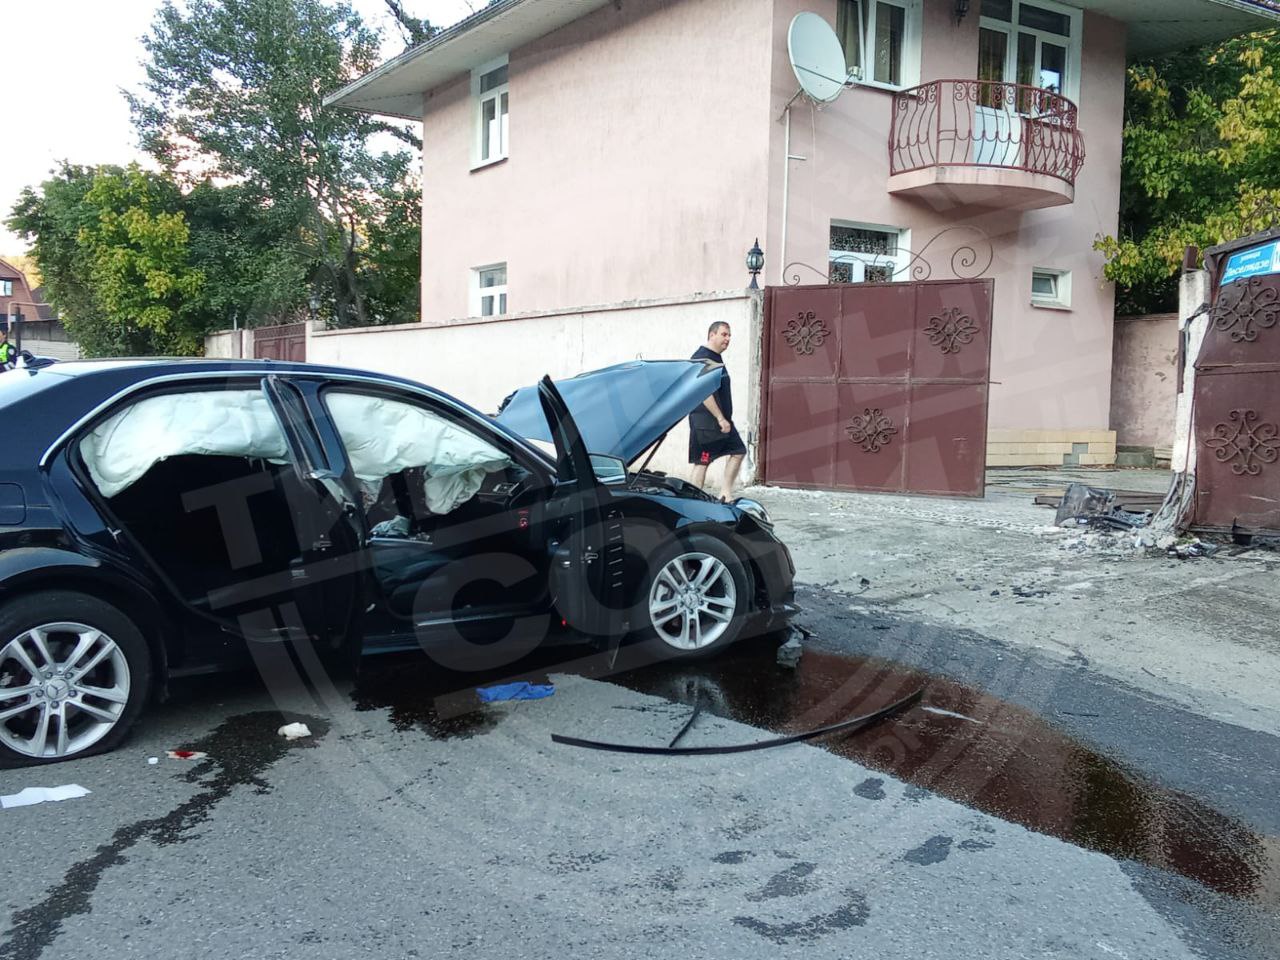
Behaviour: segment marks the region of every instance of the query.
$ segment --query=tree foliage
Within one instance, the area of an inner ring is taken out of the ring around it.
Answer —
[[[1187,244],[1203,248],[1276,225],[1280,215],[1280,39],[1275,32],[1265,32],[1131,66],[1128,70],[1120,236],[1100,238],[1095,246],[1108,257],[1107,276],[1120,285],[1118,311],[1135,313],[1170,309],[1176,302],[1176,276]]]
[[[324,106],[322,98],[375,66],[381,55],[379,38],[343,0],[165,0],[146,39],[146,86],[129,99],[141,143],[160,169],[61,165],[44,183],[25,190],[7,223],[30,242],[50,300],[88,356],[200,352],[204,334],[214,329],[305,319],[316,303],[319,316],[340,325],[405,322],[418,319],[421,192],[416,172],[420,140],[407,127]],[[429,22],[408,15],[399,0],[386,1],[410,44],[435,33]]]
[[[374,309],[366,283],[366,232],[383,217],[382,204],[394,205],[417,188],[403,150],[375,150],[369,145],[376,134],[387,134],[410,146],[419,141],[403,127],[349,111],[323,108],[323,97],[376,66],[380,56],[379,38],[346,3],[317,0],[190,0],[181,6],[165,0],[144,43],[147,53],[145,91],[130,100],[144,147],[176,176],[209,175],[237,184],[245,200],[272,211],[272,217],[292,227],[292,260],[311,265],[310,282],[340,323],[362,325],[390,318]],[[380,268],[398,269],[400,258]],[[391,286],[408,288],[396,279]]]

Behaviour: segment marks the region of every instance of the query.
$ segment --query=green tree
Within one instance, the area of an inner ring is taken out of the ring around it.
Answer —
[[[177,177],[193,171],[238,185],[240,201],[267,210],[277,231],[272,247],[279,267],[267,283],[277,291],[304,276],[341,325],[392,322],[417,311],[417,232],[398,231],[396,241],[413,249],[370,248],[369,235],[396,221],[405,199],[418,191],[402,150],[374,150],[369,143],[377,134],[388,134],[411,148],[420,142],[406,127],[323,106],[323,97],[377,65],[380,40],[346,3],[317,0],[192,0],[180,6],[165,0],[144,43],[147,53],[145,91],[129,98],[144,147]],[[369,287],[376,274],[382,291],[398,291],[413,300],[392,304]],[[296,302],[305,303],[310,292],[305,284],[296,285]],[[412,264],[412,283],[398,273]],[[375,251],[389,256],[380,261],[370,258]]]
[[[1203,248],[1276,225],[1280,217],[1280,40],[1274,30],[1132,66],[1128,70],[1120,236],[1100,238],[1095,246],[1107,256],[1107,276],[1119,284],[1118,311],[1135,313],[1171,309],[1176,302],[1176,276],[1187,244]]]
[[[28,188],[22,195],[8,224],[33,243],[33,254],[42,271],[49,300],[62,315],[70,333],[89,356],[169,353],[183,355],[199,353],[213,319],[204,296],[206,274],[192,263],[189,225],[182,209],[183,197],[176,184],[166,177],[141,170],[138,166],[91,168],[65,165],[38,189]]]

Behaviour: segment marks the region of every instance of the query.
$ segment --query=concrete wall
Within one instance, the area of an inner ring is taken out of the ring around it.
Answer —
[[[785,125],[778,119],[798,87],[787,56],[786,31],[794,14],[811,9],[835,24],[836,0],[775,0],[772,48],[769,185],[768,278],[775,284],[795,274],[805,283],[821,282],[827,266],[830,221],[837,219],[911,229],[911,248],[919,253],[941,230],[959,225],[977,226],[994,241],[994,262],[985,275],[995,278],[990,429],[1011,442],[1027,429],[1075,433],[1077,442],[1109,426],[1114,289],[1102,276],[1104,259],[1091,248],[1097,235],[1116,233],[1118,218],[1126,26],[1095,13],[1084,13],[1080,89],[1074,97],[1088,156],[1071,205],[1027,212],[960,206],[941,208],[887,193],[892,93],[862,86],[819,108],[798,99],[791,111],[791,154],[806,159],[789,161],[787,249],[781,256]],[[924,0],[921,81],[976,77],[979,21],[976,4],[959,27],[953,20],[951,0]],[[1073,271],[1072,307],[1068,311],[1031,306],[1031,279],[1033,267]],[[934,279],[950,279],[955,241],[978,236],[957,232],[940,238],[925,254]],[[784,269],[794,260],[821,270]]]
[[[210,358],[229,359],[252,358],[254,354],[253,331],[243,329],[221,331],[205,336],[204,355]]]
[[[31,352],[34,356],[43,357],[48,357],[60,360],[77,360],[81,358],[80,348],[77,344],[69,341],[59,340],[30,339],[24,336],[22,342],[23,350]]]
[[[733,385],[736,420],[751,452],[743,474],[745,482],[754,463],[755,435],[747,427],[755,423],[758,409],[760,312],[759,299],[739,292],[660,301],[647,301],[502,318],[317,332],[309,334],[307,348],[309,362],[341,365],[404,376],[436,387],[487,413],[495,412],[503,398],[516,388],[534,383],[544,375],[560,378],[638,358],[663,359],[688,357],[703,342],[710,323],[723,320],[731,324],[736,335],[725,360]],[[687,475],[687,430],[683,422],[670,433],[653,462],[654,468]],[[718,465],[711,474],[718,481]]]
[[[746,287],[745,253],[764,231],[771,7],[769,0],[632,0],[602,9],[510,54],[510,159],[471,170],[474,109],[467,76],[426,94],[424,103],[422,319],[435,322],[472,314],[468,288],[473,267],[506,261],[511,313]]]
[[[1178,314],[1172,313],[1139,317],[1118,318],[1115,327],[1111,423],[1119,444],[1148,447],[1163,450],[1173,447],[1177,398],[1177,361],[1180,332]]]

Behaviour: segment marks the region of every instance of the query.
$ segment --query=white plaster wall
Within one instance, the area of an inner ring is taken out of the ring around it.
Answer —
[[[56,341],[29,339],[24,338],[22,344],[23,350],[30,351],[34,356],[54,358],[60,360],[77,360],[81,358],[80,349],[76,343],[65,341]]]
[[[253,335],[251,330],[225,330],[206,335],[204,345],[204,354],[206,358],[235,359],[253,356]]]
[[[637,303],[521,316],[516,318],[318,332],[308,335],[308,362],[345,366],[393,374],[429,384],[491,415],[510,391],[534,383],[544,375],[560,378],[630,360],[687,358],[704,342],[709,324],[723,320],[731,325],[736,336],[725,358],[734,391],[735,421],[752,451],[759,379],[757,300],[739,292],[670,301]],[[655,468],[687,476],[687,427],[682,423],[672,430],[652,463]]]

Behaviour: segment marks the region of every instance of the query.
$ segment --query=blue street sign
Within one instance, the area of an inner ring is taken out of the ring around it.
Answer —
[[[1234,254],[1229,259],[1220,281],[1221,285],[1243,278],[1280,273],[1280,241],[1273,242]]]

